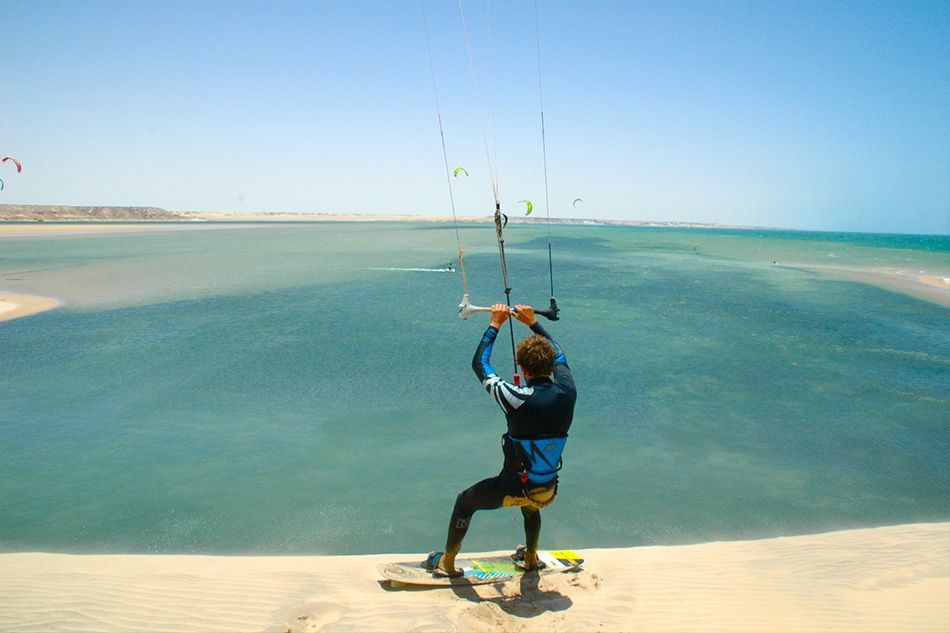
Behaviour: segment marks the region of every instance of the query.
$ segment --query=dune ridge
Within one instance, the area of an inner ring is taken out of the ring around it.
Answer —
[[[405,559],[406,555],[262,557],[134,555],[77,555],[25,553],[0,555],[0,631],[65,631],[88,632],[143,631],[266,631],[270,633],[329,631],[548,631],[707,631],[758,632],[871,631],[946,632],[950,626],[950,522],[946,522],[843,531],[815,535],[682,546],[582,550],[587,562],[583,572],[524,577],[520,582],[453,589],[393,588],[376,574],[376,563]]]

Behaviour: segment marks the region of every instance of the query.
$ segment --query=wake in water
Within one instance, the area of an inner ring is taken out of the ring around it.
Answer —
[[[413,268],[391,267],[371,267],[366,270],[385,271],[393,271],[416,272],[432,272],[451,273],[456,271],[453,266],[442,268]]]

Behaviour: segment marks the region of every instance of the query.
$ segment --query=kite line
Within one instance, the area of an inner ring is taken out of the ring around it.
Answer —
[[[481,106],[481,100],[474,65],[468,27],[464,11],[463,0],[458,0],[459,11],[463,29],[471,80],[477,103],[479,117],[494,197],[494,220],[499,251],[501,271],[504,283],[504,290],[507,306],[511,311],[511,303],[510,294],[512,290],[508,273],[505,252],[504,227],[507,223],[507,217],[501,213],[501,208],[498,179],[495,170],[494,162],[489,147],[488,138]],[[513,322],[508,318],[509,331],[515,384],[520,384],[520,379],[516,358]],[[463,301],[459,308],[460,318],[466,318],[463,314],[467,302],[463,296]],[[488,17],[490,25],[490,5],[488,5]]]
[[[464,254],[461,243],[454,199],[454,195],[447,156],[446,146],[442,120],[440,103],[438,93],[430,42],[427,14],[425,8],[425,0],[420,0],[423,16],[428,57],[432,79],[433,91],[438,118],[438,123],[447,184],[448,188],[458,252],[458,258],[463,287],[463,295],[467,298],[469,293],[464,263]],[[457,177],[460,170],[465,172],[467,177],[468,173],[463,167],[458,167],[453,174]]]
[[[538,0],[534,1],[535,10],[536,34],[539,98],[543,165],[544,180],[545,204],[547,219],[547,236],[549,260],[550,300],[550,311],[556,316],[559,311],[557,304],[554,290],[553,261],[550,226],[550,213],[548,179],[544,115],[544,107],[541,60],[541,47],[540,24]]]
[[[462,0],[458,0],[459,12],[463,29],[470,77],[476,103],[494,203],[494,221],[507,308],[512,309],[511,296],[512,289],[507,265],[504,230],[509,219],[501,210],[500,192],[496,161],[490,146],[479,86],[477,79],[468,26]],[[457,309],[461,319],[466,319],[477,312],[490,312],[491,308],[472,305],[463,262],[464,251],[461,244],[442,119],[433,60],[425,1],[420,0],[425,28],[426,45],[438,117],[440,137],[458,250],[459,263],[463,278],[463,298]],[[547,214],[549,269],[551,295],[549,309],[534,309],[535,313],[552,320],[558,320],[559,309],[554,295],[553,264],[550,230],[550,215],[543,105],[543,88],[541,80],[540,31],[537,0],[535,3],[542,143],[544,169],[545,203]],[[514,380],[517,385],[520,380],[515,354],[514,328],[509,318],[509,331],[514,369]],[[493,142],[496,143],[494,101],[492,97],[491,109]],[[488,29],[492,28],[490,0],[487,4]],[[526,215],[532,212],[532,202],[523,200],[527,207]],[[461,170],[468,176],[468,171],[460,167],[455,170],[455,177]]]

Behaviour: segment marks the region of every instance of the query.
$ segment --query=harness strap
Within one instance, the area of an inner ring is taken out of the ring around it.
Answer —
[[[547,483],[555,479],[563,464],[562,453],[567,441],[567,435],[547,435],[530,438],[518,438],[510,436],[506,433],[502,436],[506,451],[511,450],[521,469],[519,474],[522,486],[529,482],[542,484]]]

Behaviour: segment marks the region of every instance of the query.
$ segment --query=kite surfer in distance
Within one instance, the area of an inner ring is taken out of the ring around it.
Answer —
[[[519,506],[523,515],[526,545],[517,549],[513,557],[519,567],[528,570],[544,567],[537,557],[541,526],[541,510],[556,499],[561,456],[572,421],[576,397],[575,384],[564,354],[555,341],[538,322],[531,306],[519,305],[512,310],[508,305],[499,303],[492,307],[490,325],[483,334],[472,361],[472,367],[487,392],[503,410],[507,421],[507,431],[503,436],[504,466],[497,476],[482,480],[459,494],[452,513],[444,552],[431,552],[422,565],[434,574],[457,577],[462,573],[454,564],[475,511]],[[493,345],[500,329],[511,314],[534,332],[519,343],[516,353],[516,360],[526,381],[524,386],[515,385],[500,378],[490,364]]]

